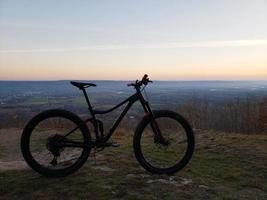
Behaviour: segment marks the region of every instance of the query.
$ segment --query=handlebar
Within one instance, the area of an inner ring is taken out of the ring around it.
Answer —
[[[153,83],[153,81],[150,81],[147,74],[145,74],[142,79],[141,81],[136,80],[135,83],[128,83],[127,86],[139,87],[139,88],[143,85],[147,85],[149,83]]]

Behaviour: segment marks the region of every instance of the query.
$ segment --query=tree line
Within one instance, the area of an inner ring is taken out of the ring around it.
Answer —
[[[182,113],[190,122],[194,128],[198,129],[211,130],[221,131],[226,132],[231,132],[251,134],[259,133],[262,134],[267,134],[267,97],[261,99],[251,98],[247,97],[246,99],[237,98],[231,101],[226,102],[221,104],[215,104],[206,100],[201,100],[193,99],[187,102],[181,106],[178,110],[178,112]]]

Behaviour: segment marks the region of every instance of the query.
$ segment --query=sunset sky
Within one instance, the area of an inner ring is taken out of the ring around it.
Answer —
[[[187,0],[96,0],[92,1],[76,0],[30,0],[0,0],[0,80],[52,80],[81,79],[86,80],[99,79],[126,80],[139,78],[145,73],[149,74],[152,79],[165,80],[267,80],[267,0],[203,0],[199,1]]]

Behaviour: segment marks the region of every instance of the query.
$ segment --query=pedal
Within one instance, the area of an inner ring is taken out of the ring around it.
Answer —
[[[114,142],[108,142],[104,144],[106,147],[118,147],[121,145],[119,144],[118,143],[113,141]]]
[[[120,147],[120,144],[116,142],[112,142],[111,145],[113,147]]]

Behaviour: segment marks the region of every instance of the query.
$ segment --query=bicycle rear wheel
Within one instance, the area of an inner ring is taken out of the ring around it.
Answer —
[[[51,177],[61,177],[72,173],[79,169],[85,162],[90,154],[91,146],[91,138],[88,129],[81,119],[77,115],[65,110],[56,109],[45,111],[37,115],[28,123],[23,132],[21,138],[21,150],[24,158],[31,168],[43,175]],[[67,134],[77,127],[77,129],[67,136]]]
[[[146,117],[140,122],[135,132],[133,146],[134,144],[134,149],[135,155],[140,164],[148,171],[152,173],[161,174],[172,174],[182,169],[188,163],[192,156],[194,149],[194,137],[192,129],[189,124],[182,116],[177,113],[170,111],[164,110],[159,111],[154,111],[154,119],[152,116]],[[165,142],[159,142],[153,129],[153,123],[156,122],[164,141]]]

